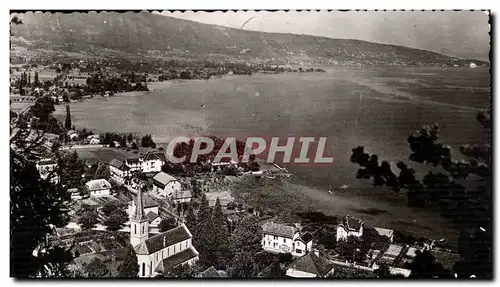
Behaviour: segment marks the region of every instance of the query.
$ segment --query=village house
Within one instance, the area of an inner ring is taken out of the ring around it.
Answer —
[[[129,179],[131,175],[130,170],[130,168],[124,163],[126,162],[120,162],[120,161],[116,159],[112,159],[109,163],[109,168],[110,174],[112,178],[120,183],[126,183],[127,179]]]
[[[265,251],[276,253],[290,253],[294,256],[301,256],[312,250],[312,244],[313,236],[308,232],[301,234],[293,227],[281,224],[271,222],[267,222],[262,226],[263,232],[262,246]]]
[[[390,265],[397,264],[397,260],[400,256],[403,250],[403,246],[393,244],[389,246],[389,247],[377,263],[377,265],[386,264]]]
[[[363,221],[359,219],[353,218],[347,215],[338,226],[337,229],[336,235],[337,241],[347,240],[348,236],[353,236],[359,238],[362,236],[363,232],[363,227],[364,223]]]
[[[221,270],[216,270],[215,267],[212,266],[210,267],[199,274],[198,275],[197,277],[200,278],[223,278],[227,277],[227,273],[225,271]]]
[[[159,172],[161,171],[161,167],[166,163],[166,157],[164,153],[162,152],[148,152],[143,156],[142,161],[142,171],[146,173],[153,172]]]
[[[133,158],[129,158],[125,159],[125,164],[130,168],[130,172],[138,171],[142,171],[142,161],[139,157],[135,157]]]
[[[153,192],[156,192],[160,197],[167,198],[171,199],[174,194],[174,193],[182,191],[181,190],[181,183],[174,177],[170,175],[163,172],[160,172],[154,176],[153,179]]]
[[[142,191],[138,190],[136,208],[133,216],[130,222],[130,242],[133,247],[136,254],[139,267],[139,277],[142,278],[154,277],[180,265],[193,265],[198,259],[198,252],[192,244],[192,235],[188,229],[184,224],[156,235],[149,237],[149,220],[146,216],[143,206]]]
[[[50,175],[50,181],[53,183],[57,184],[59,181],[59,177],[56,173],[57,166],[57,162],[55,160],[51,159],[42,159],[37,162],[36,167],[40,175],[40,178],[46,180]]]
[[[79,138],[79,136],[77,132],[73,130],[69,130],[67,133],[68,138],[72,141],[78,140]]]
[[[192,197],[190,190],[182,189],[178,191],[174,191],[171,197],[171,201],[176,204],[181,203],[187,203],[191,201]]]
[[[211,207],[215,206],[217,198],[219,198],[219,201],[222,207],[229,205],[227,204],[234,201],[234,199],[231,195],[230,191],[212,191],[210,192],[206,192],[205,195],[209,203],[210,208]]]
[[[85,186],[87,190],[91,196],[100,196],[111,195],[111,185],[107,180],[103,179],[95,179],[97,180],[93,180],[86,182]]]
[[[379,235],[388,237],[389,240],[392,244],[394,237],[394,230],[382,228],[374,227],[375,230]]]
[[[299,278],[324,278],[334,273],[334,264],[327,259],[319,256],[320,255],[313,252],[309,252],[292,262],[288,267],[286,271],[286,276],[290,277]]]

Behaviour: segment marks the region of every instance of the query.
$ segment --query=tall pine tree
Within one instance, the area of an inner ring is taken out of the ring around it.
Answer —
[[[136,254],[132,246],[129,244],[127,247],[126,253],[123,261],[121,265],[119,266],[118,271],[118,276],[121,278],[134,278],[138,277],[139,269],[139,267]]]
[[[61,178],[61,184],[67,189],[80,187],[82,183],[82,176],[85,172],[85,165],[83,161],[79,157],[75,150],[73,153],[67,154],[60,158],[58,162],[59,173]]]
[[[67,130],[71,130],[72,126],[71,117],[70,109],[70,105],[66,105],[66,111],[65,128]]]
[[[211,217],[205,224],[201,223],[200,229],[199,238],[196,242],[200,252],[200,264],[207,266],[213,266],[217,269],[221,269],[225,267],[228,256],[230,252],[228,224],[227,219],[222,210],[218,197]]]
[[[26,128],[29,114],[22,114],[15,118],[11,119],[10,150],[10,273],[12,277],[19,278],[42,277],[65,277],[65,270],[71,257],[69,250],[52,246],[46,241],[46,237],[53,232],[53,227],[61,227],[66,225],[69,220],[67,215],[70,199],[68,194],[61,186],[52,184],[49,179],[41,180],[35,163],[43,152],[44,139],[43,134],[34,138],[28,136],[33,132]]]

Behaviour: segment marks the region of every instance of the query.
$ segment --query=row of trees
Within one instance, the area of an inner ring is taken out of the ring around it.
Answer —
[[[85,204],[81,205],[76,214],[76,222],[81,226],[83,230],[87,230],[91,229],[95,227],[97,223],[101,222],[105,227],[106,225],[107,230],[114,231],[121,229],[128,219],[128,215],[126,211],[126,205],[120,202],[107,202],[102,206],[101,210],[102,216],[102,220],[100,220],[100,215],[96,207]]]
[[[261,226],[256,217],[248,216],[235,223],[231,223],[223,212],[219,199],[217,199],[213,208],[210,207],[205,195],[203,194],[199,203],[190,205],[187,209],[185,217],[186,225],[193,234],[193,244],[200,253],[200,259],[195,270],[203,270],[213,265],[218,270],[225,270],[230,277],[239,278],[248,278],[255,277],[259,274],[268,278],[275,278],[284,277],[284,271],[281,264],[290,259],[284,259],[267,253],[263,252],[261,247],[262,233]],[[184,276],[191,277],[194,272],[182,268],[178,271],[182,274],[177,276]],[[166,276],[172,276],[172,274],[166,274]]]
[[[482,145],[472,145],[460,147],[460,152],[468,159],[459,161],[452,158],[450,147],[438,142],[439,127],[435,125],[431,127],[424,127],[415,134],[408,137],[407,141],[411,150],[410,160],[431,167],[440,167],[440,172],[430,171],[421,179],[417,179],[414,170],[401,161],[396,164],[400,170],[399,175],[394,174],[388,161],[379,162],[378,156],[365,153],[363,147],[355,147],[350,161],[361,166],[357,173],[357,178],[372,179],[375,186],[387,186],[397,192],[406,191],[409,206],[423,207],[427,202],[439,206],[443,215],[456,223],[459,227],[460,236],[459,241],[459,248],[461,259],[454,267],[454,271],[461,277],[467,277],[471,276],[492,278],[492,177],[491,122],[490,113],[479,112],[476,118],[481,127],[485,129],[486,142]]]

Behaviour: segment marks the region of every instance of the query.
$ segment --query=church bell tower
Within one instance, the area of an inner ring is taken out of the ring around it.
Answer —
[[[142,188],[139,188],[136,199],[136,206],[134,214],[131,219],[130,223],[130,242],[133,247],[137,246],[140,243],[148,238],[149,232],[149,222],[144,213],[143,207]]]

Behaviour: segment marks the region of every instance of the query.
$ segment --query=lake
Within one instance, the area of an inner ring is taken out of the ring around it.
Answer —
[[[318,204],[323,211],[335,206],[334,199],[325,195],[331,181],[334,194],[353,205],[349,212],[353,214],[393,228],[408,226],[418,220],[419,225],[411,229],[422,234],[446,233],[449,237],[454,232],[451,226],[432,211],[406,208],[404,198],[383,189],[374,189],[369,182],[355,179],[357,166],[349,162],[351,149],[359,145],[365,146],[366,152],[378,154],[381,159],[393,162],[403,160],[408,163],[409,148],[406,142],[407,137],[422,126],[438,123],[441,129],[440,141],[449,145],[456,151],[461,145],[485,142],[489,137],[475,120],[476,112],[490,107],[490,78],[488,69],[448,68],[386,68],[382,69],[328,68],[326,73],[280,74],[274,75],[231,76],[205,81],[190,81],[174,83],[153,83],[154,91],[143,93],[133,93],[107,98],[97,98],[71,104],[72,122],[79,128],[85,127],[96,132],[107,132],[152,134],[155,142],[166,142],[174,136],[212,133],[222,136],[262,136],[267,138],[273,136],[323,136],[329,138],[327,149],[334,157],[334,163],[330,165],[291,165],[286,167],[294,174],[292,183],[312,188],[318,195]],[[386,210],[387,214],[375,216],[362,212],[363,209],[376,208]],[[57,106],[57,116],[64,118],[64,105]],[[410,163],[418,171],[422,171],[418,164]],[[348,189],[340,189],[340,185],[349,185]]]

